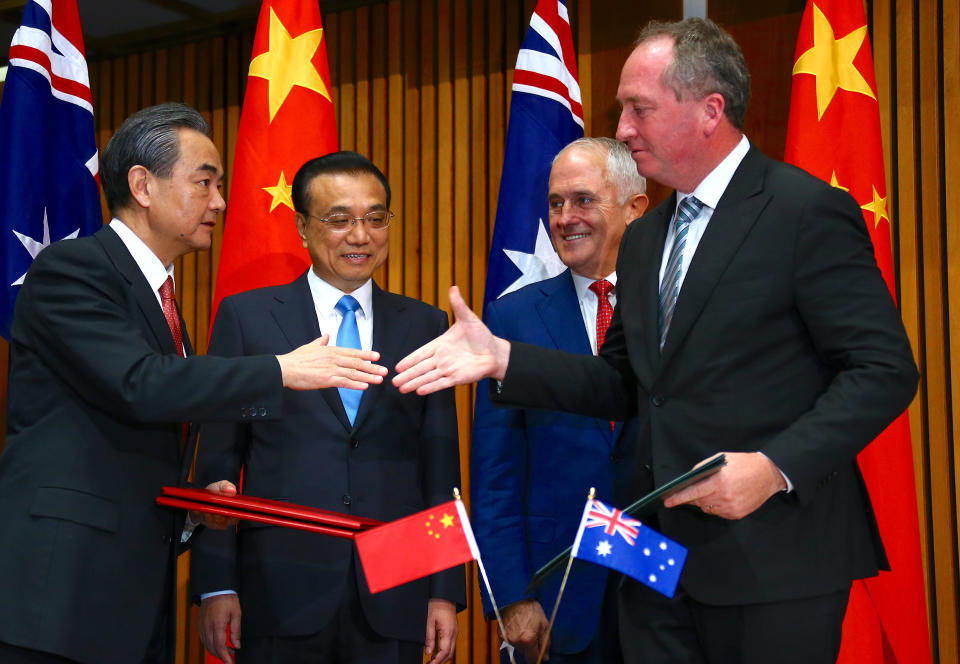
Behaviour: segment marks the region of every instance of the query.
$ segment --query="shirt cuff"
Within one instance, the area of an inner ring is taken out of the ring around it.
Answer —
[[[201,601],[211,597],[220,595],[231,594],[235,595],[238,593],[233,590],[223,590],[206,593],[202,593],[200,596]]]
[[[794,487],[791,481],[787,475],[774,463],[774,465],[785,481],[786,485],[786,489],[781,490],[786,493],[791,493],[794,491]],[[762,455],[769,460],[768,456],[762,452],[758,452]]]

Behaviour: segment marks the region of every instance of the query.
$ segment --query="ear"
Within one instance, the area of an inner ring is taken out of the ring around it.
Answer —
[[[710,136],[725,119],[725,100],[721,94],[715,92],[709,94],[701,100],[702,107],[703,111],[702,116],[703,126],[705,135]]]
[[[135,165],[129,169],[127,176],[129,190],[133,199],[140,207],[147,208],[150,206],[150,201],[149,182],[153,175],[144,167],[140,165]]]
[[[305,217],[301,213],[297,212],[295,214],[295,221],[298,233],[301,238],[303,247],[307,249],[306,230],[306,224],[308,223]]]
[[[642,216],[648,207],[649,203],[649,199],[646,194],[636,194],[630,198],[625,207],[625,211],[627,215],[626,224],[630,223],[634,220]]]

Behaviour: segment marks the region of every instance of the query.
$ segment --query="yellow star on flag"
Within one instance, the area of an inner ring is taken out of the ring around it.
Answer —
[[[874,186],[872,189],[872,200],[871,202],[861,206],[861,208],[870,212],[874,215],[875,229],[879,224],[881,219],[885,219],[889,222],[889,218],[886,207],[887,197],[881,197]]]
[[[288,206],[291,210],[295,210],[292,200],[292,187],[286,182],[283,170],[282,169],[276,186],[263,187],[263,190],[272,195],[271,207],[269,211],[271,212],[281,203]]]
[[[300,86],[314,91],[328,100],[332,101],[327,87],[311,61],[323,39],[323,28],[311,30],[292,39],[286,28],[271,7],[270,12],[269,49],[252,59],[249,70],[249,75],[267,79],[269,83],[268,105],[271,122],[294,86]]]
[[[444,528],[448,528],[453,526],[454,522],[454,518],[450,515],[445,513],[441,520],[441,522]]]
[[[836,175],[836,171],[832,171],[831,175],[830,184],[833,187],[837,188],[841,190],[849,193],[849,188],[840,185]]]
[[[816,90],[819,121],[833,98],[838,88],[867,95],[872,99],[876,98],[868,83],[853,63],[862,45],[867,33],[866,25],[856,29],[839,39],[835,39],[833,29],[828,20],[820,9],[814,4],[813,11],[814,46],[801,55],[797,60],[793,69],[793,74],[813,74],[816,78]]]

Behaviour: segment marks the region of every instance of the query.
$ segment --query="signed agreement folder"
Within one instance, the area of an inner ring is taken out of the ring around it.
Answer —
[[[160,505],[203,512],[274,525],[293,528],[350,539],[355,533],[382,524],[376,520],[280,501],[243,495],[225,496],[198,488],[165,486],[156,501]]]
[[[719,471],[726,463],[724,454],[720,454],[705,463],[671,480],[639,499],[623,510],[624,514],[640,518],[653,512],[661,506],[664,499],[671,495],[692,484],[700,481]],[[571,553],[572,547],[568,547],[540,568],[533,576],[527,589],[528,592],[540,585],[552,572],[561,568]]]

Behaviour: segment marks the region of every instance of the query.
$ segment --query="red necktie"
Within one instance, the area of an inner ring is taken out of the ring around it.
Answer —
[[[181,357],[185,357],[183,346],[179,315],[176,306],[174,295],[174,290],[172,276],[168,276],[166,280],[159,289],[163,311],[165,317],[169,327],[178,353]]]
[[[614,288],[610,282],[604,279],[601,279],[590,284],[589,288],[597,295],[598,301],[596,324],[597,347],[598,351],[605,341],[605,336],[611,322],[613,313],[613,308],[610,303],[608,295]],[[610,422],[611,431],[615,430],[615,421]]]
[[[172,276],[168,276],[166,280],[158,290],[160,295],[164,315],[169,327],[178,353],[181,357],[185,357],[182,339],[182,334],[180,324],[180,320],[174,297],[174,289]],[[188,437],[189,425],[186,421],[181,424],[181,448],[186,442]]]

